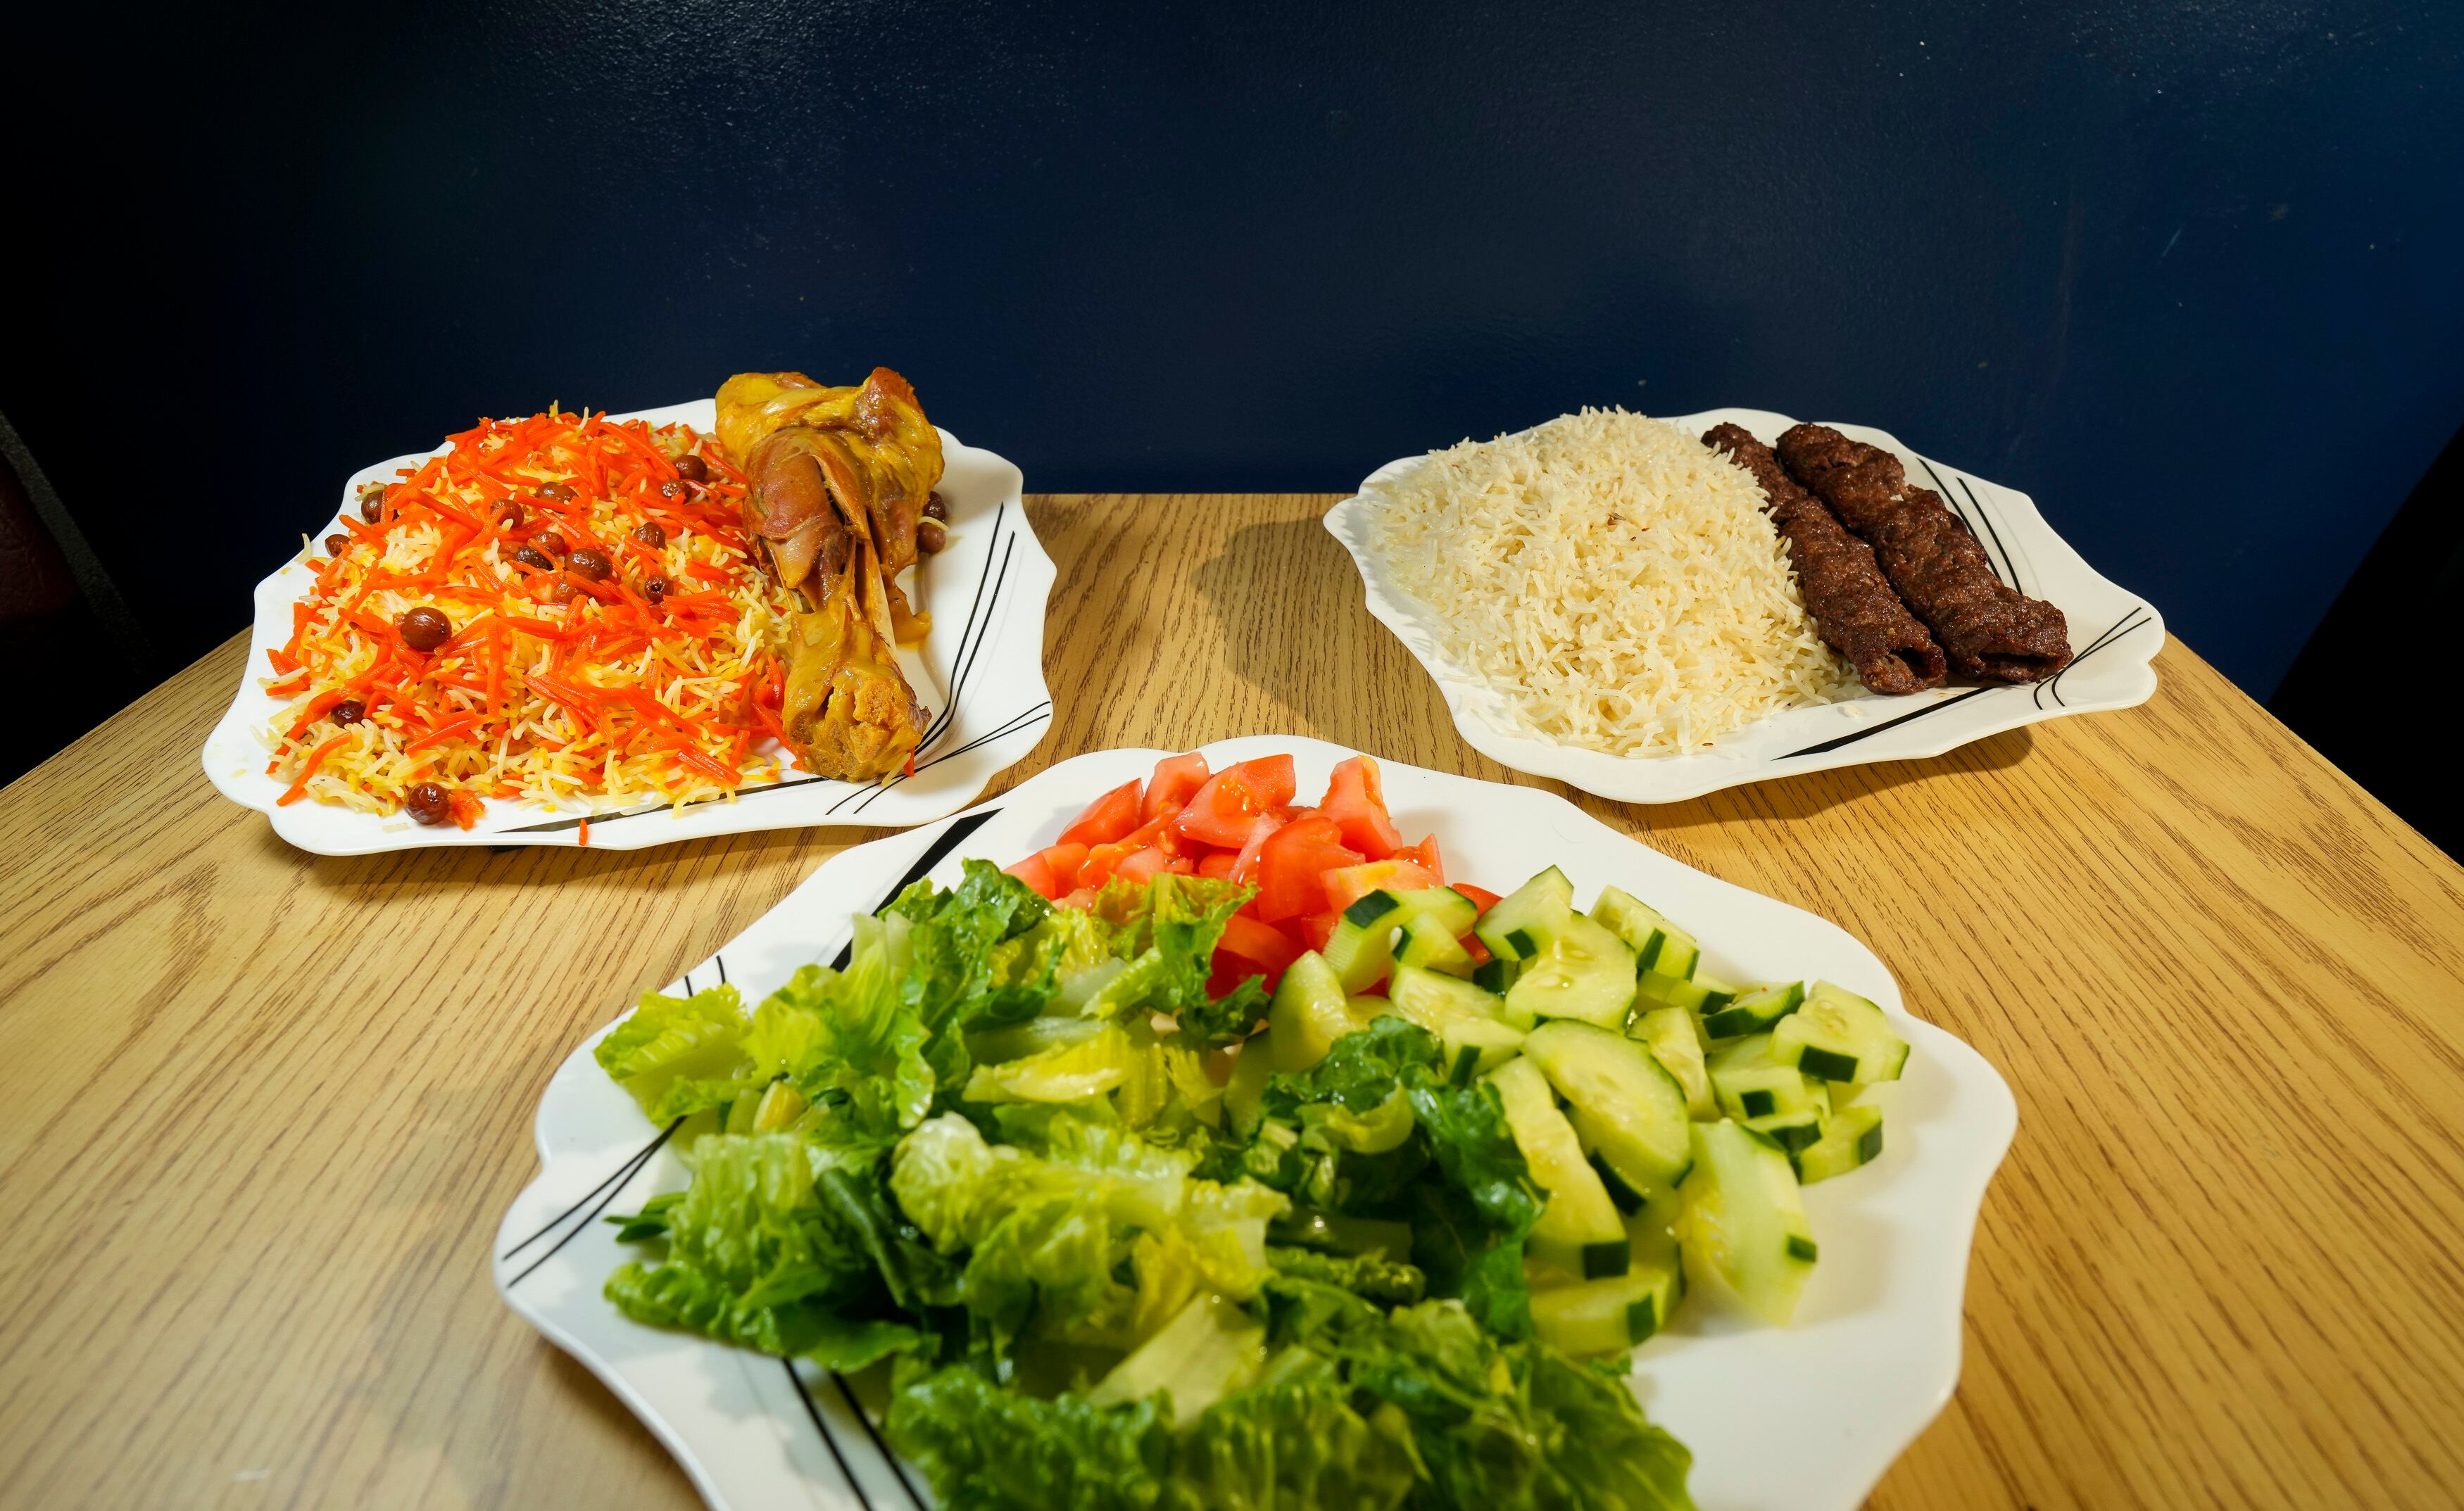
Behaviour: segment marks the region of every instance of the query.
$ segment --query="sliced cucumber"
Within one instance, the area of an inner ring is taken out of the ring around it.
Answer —
[[[1787,1153],[1793,1168],[1796,1168],[1802,1151],[1815,1144],[1824,1136],[1829,1115],[1818,1107],[1809,1107],[1796,1111],[1776,1113],[1746,1120],[1745,1127],[1773,1140]]]
[[[1578,1356],[1621,1352],[1645,1342],[1664,1327],[1683,1290],[1683,1270],[1673,1253],[1653,1262],[1634,1264],[1625,1274],[1536,1291],[1529,1299],[1534,1332],[1539,1340],[1566,1353]]]
[[[1712,1053],[1706,1069],[1717,1100],[1726,1114],[1740,1121],[1815,1109],[1816,1086],[1793,1065],[1779,1061],[1773,1053],[1773,1035],[1759,1035],[1738,1040]]]
[[[1361,992],[1387,974],[1391,968],[1396,929],[1404,921],[1402,905],[1397,894],[1381,889],[1366,893],[1344,909],[1323,953],[1346,992]]]
[[[1683,1089],[1689,1118],[1700,1121],[1715,1120],[1720,1116],[1709,1081],[1696,1017],[1683,1009],[1661,1008],[1642,1013],[1629,1032],[1644,1045]]]
[[[1727,1008],[1743,990],[1698,970],[1691,977],[1680,978],[1652,971],[1642,973],[1637,983],[1638,996],[1658,1006],[1683,1007],[1699,1015],[1716,1014]]]
[[[1891,1028],[1879,1005],[1826,981],[1816,981],[1799,1010],[1780,1022],[1773,1032],[1773,1056],[1811,1076],[1834,1082],[1867,1084],[1898,1080],[1907,1056],[1909,1046]]]
[[[1457,940],[1472,932],[1479,915],[1478,907],[1471,899],[1448,887],[1395,892],[1404,910],[1402,921],[1406,925],[1420,919],[1434,920],[1449,939]]]
[[[1509,1128],[1535,1181],[1549,1195],[1529,1237],[1529,1253],[1540,1263],[1561,1267],[1587,1280],[1625,1273],[1631,1255],[1631,1240],[1597,1173],[1586,1161],[1573,1128],[1557,1107],[1548,1079],[1529,1059],[1518,1057],[1491,1071],[1485,1080],[1498,1089]]]
[[[1405,925],[1394,957],[1398,966],[1407,964],[1467,979],[1474,974],[1474,963],[1470,954],[1452,932],[1434,916],[1422,915]]]
[[[1646,905],[1616,887],[1605,887],[1594,904],[1590,915],[1617,933],[1637,953],[1639,970],[1653,972],[1678,979],[1691,978],[1699,958],[1699,948],[1693,936]]]
[[[1509,989],[1517,974],[1516,962],[1493,956],[1488,960],[1478,964],[1471,973],[1470,979],[1484,989],[1502,996]]]
[[[1473,1066],[1478,1071],[1491,1070],[1518,1052],[1525,1036],[1523,1030],[1502,1019],[1503,1001],[1470,983],[1413,965],[1397,964],[1389,988],[1388,1008],[1440,1038],[1445,1049],[1448,1067],[1459,1066],[1466,1050],[1474,1052]]]
[[[1804,984],[1800,981],[1755,988],[1737,996],[1727,1007],[1704,1013],[1703,1025],[1706,1037],[1713,1040],[1742,1037],[1770,1030],[1781,1018],[1794,1011],[1804,999]]]
[[[1474,932],[1498,959],[1519,962],[1538,953],[1549,934],[1572,913],[1573,884],[1553,865],[1531,878],[1479,917]]]
[[[1836,1107],[1823,1138],[1797,1152],[1795,1159],[1800,1182],[1808,1184],[1848,1172],[1879,1157],[1883,1146],[1883,1115],[1879,1106],[1862,1102]]]
[[[1676,1186],[1691,1164],[1690,1121],[1684,1093],[1675,1077],[1643,1045],[1609,1030],[1577,1020],[1558,1019],[1541,1024],[1526,1038],[1522,1050],[1573,1106],[1572,1124],[1583,1143],[1595,1150],[1627,1189],[1641,1196]]]
[[[1335,970],[1328,959],[1311,951],[1299,956],[1286,972],[1270,1005],[1268,1042],[1275,1071],[1292,1073],[1308,1070],[1322,1061],[1334,1040],[1365,1025],[1367,1018],[1354,1012]]]
[[[1693,1125],[1696,1163],[1680,1191],[1683,1205],[1678,1230],[1687,1279],[1698,1287],[1733,1298],[1749,1311],[1777,1325],[1788,1323],[1819,1255],[1790,1163],[1777,1144],[1733,1122]]]
[[[1573,1018],[1613,1030],[1621,1030],[1635,995],[1634,952],[1615,933],[1586,916],[1569,912],[1542,938],[1539,952],[1521,960],[1516,978],[1505,996],[1511,1014]]]

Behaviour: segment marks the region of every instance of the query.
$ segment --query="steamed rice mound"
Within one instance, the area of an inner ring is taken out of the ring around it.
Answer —
[[[1824,703],[1855,688],[1854,673],[1820,642],[1757,485],[1744,471],[1673,425],[1618,409],[1586,409],[1520,433],[1435,452],[1397,480],[1372,492],[1376,539],[1395,583],[1426,605],[1446,656],[1494,690],[1512,723],[1538,739],[1621,756],[1666,756],[1699,752],[1733,731],[1786,709]]]

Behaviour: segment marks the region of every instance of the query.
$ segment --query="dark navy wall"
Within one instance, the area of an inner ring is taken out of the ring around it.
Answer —
[[[1600,403],[1674,412],[1731,403],[1883,426],[1927,451],[2024,489],[2106,574],[2151,595],[2186,639],[2262,697],[2464,412],[2464,7],[2442,3],[2258,3],[1460,5],[666,4],[321,7],[283,21],[58,6],[11,23],[1,123],[18,162],[0,400],[174,652],[199,651],[243,623],[246,588],[320,517],[347,470],[494,414],[561,401],[626,409],[706,393],[733,369],[795,365],[844,382],[880,361],[905,370],[946,427],[1018,459],[1034,489],[1339,490],[1388,458]]]

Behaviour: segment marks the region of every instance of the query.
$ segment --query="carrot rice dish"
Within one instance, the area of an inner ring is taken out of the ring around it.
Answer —
[[[366,812],[472,828],[490,799],[527,799],[584,813],[663,799],[676,804],[719,798],[780,774],[781,709],[791,603],[758,559],[742,518],[746,481],[717,445],[689,428],[552,409],[524,419],[490,421],[449,438],[450,449],[394,481],[363,488],[357,512],[307,558],[317,580],[293,606],[294,627],[264,686],[287,706],[265,733],[286,804],[306,798]]]

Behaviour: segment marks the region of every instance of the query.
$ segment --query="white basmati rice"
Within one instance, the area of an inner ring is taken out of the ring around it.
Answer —
[[[1700,751],[1730,732],[1785,709],[1826,702],[1856,687],[1854,673],[1819,641],[1759,489],[1748,474],[1695,438],[1663,422],[1617,409],[1587,409],[1515,434],[1436,452],[1397,479],[1369,492],[1376,539],[1396,584],[1426,604],[1447,656],[1491,689],[1521,730],[1551,742],[1625,756],[1665,756]]]

